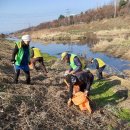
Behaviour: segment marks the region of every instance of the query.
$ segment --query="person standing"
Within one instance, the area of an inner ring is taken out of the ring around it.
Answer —
[[[15,43],[15,47],[12,54],[12,58],[11,61],[14,65],[15,72],[14,79],[14,83],[18,84],[16,83],[18,83],[18,79],[20,74],[20,70],[23,70],[25,74],[26,78],[26,84],[30,84],[30,72],[28,64],[29,64],[30,60],[30,50],[29,46],[31,39],[30,35],[23,35],[22,38],[22,40]]]

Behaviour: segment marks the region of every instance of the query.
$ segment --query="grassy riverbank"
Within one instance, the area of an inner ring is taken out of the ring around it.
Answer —
[[[122,58],[128,60],[130,60],[130,31],[127,29],[115,29],[111,30],[107,30],[101,31],[96,32],[97,37],[99,37],[101,39],[97,44],[92,47],[92,51],[99,52],[103,52],[116,57]]]

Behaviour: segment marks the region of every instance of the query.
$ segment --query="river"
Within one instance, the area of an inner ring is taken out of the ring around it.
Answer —
[[[40,48],[42,52],[44,52],[57,57],[59,58],[61,53],[65,51],[69,51],[70,53],[74,53],[78,55],[80,55],[85,54],[87,58],[93,57],[96,58],[100,58],[104,60],[106,64],[107,64],[118,71],[122,71],[128,69],[130,69],[130,61],[128,61],[118,58],[111,57],[103,53],[93,53],[90,49],[86,43],[86,45],[82,45],[75,43],[70,43],[66,44],[62,43],[53,43],[45,44],[37,42],[31,42],[31,46],[34,46]]]
[[[31,42],[30,46],[32,47],[33,46],[40,48],[43,53],[47,53],[49,54],[57,57],[60,58],[60,54],[65,51],[67,51],[71,53],[74,53],[78,55],[85,54],[86,57],[88,58],[92,57],[96,58],[100,58],[104,60],[107,65],[112,68],[114,68],[110,71],[123,72],[125,70],[126,70],[130,69],[130,61],[124,60],[119,58],[115,58],[107,55],[103,53],[93,53],[90,49],[87,44],[84,45],[76,43],[67,43],[69,44],[61,43],[63,42],[57,44],[57,43],[52,42],[48,44],[46,42],[46,44],[38,42]],[[13,40],[15,39],[8,38],[8,40]]]

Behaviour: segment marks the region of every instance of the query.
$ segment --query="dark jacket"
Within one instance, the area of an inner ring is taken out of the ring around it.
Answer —
[[[99,65],[97,60],[95,58],[94,60],[94,64],[96,69],[99,69]]]
[[[98,58],[95,58],[94,60],[94,64],[96,69],[103,68],[105,68],[106,64],[105,66],[105,62]]]
[[[30,58],[33,58],[34,56],[34,51],[31,47],[30,54]]]
[[[20,64],[21,65],[28,65],[29,61],[28,56],[29,58],[30,53],[29,55],[29,46],[22,44],[22,46],[24,53],[22,60]],[[19,50],[18,46],[16,44],[12,54],[12,59],[10,60],[15,62],[15,57],[17,54]]]
[[[73,94],[72,96],[73,92],[73,86],[75,85],[79,85],[80,87],[80,91],[83,91],[84,93],[85,90],[90,91],[90,86],[92,85],[94,78],[93,74],[89,71],[88,72],[84,71],[80,71],[82,72],[76,73],[76,75],[68,75],[66,78],[66,80],[70,86],[69,94],[69,98],[72,98]]]

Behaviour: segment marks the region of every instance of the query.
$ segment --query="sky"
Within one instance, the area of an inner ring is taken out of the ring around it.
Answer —
[[[67,16],[71,15],[80,14],[80,12],[84,12],[90,9],[96,8],[111,2],[113,0],[0,0],[0,33],[8,33],[12,32],[29,27],[38,25],[39,24],[44,22],[51,21],[58,18],[61,14]]]

